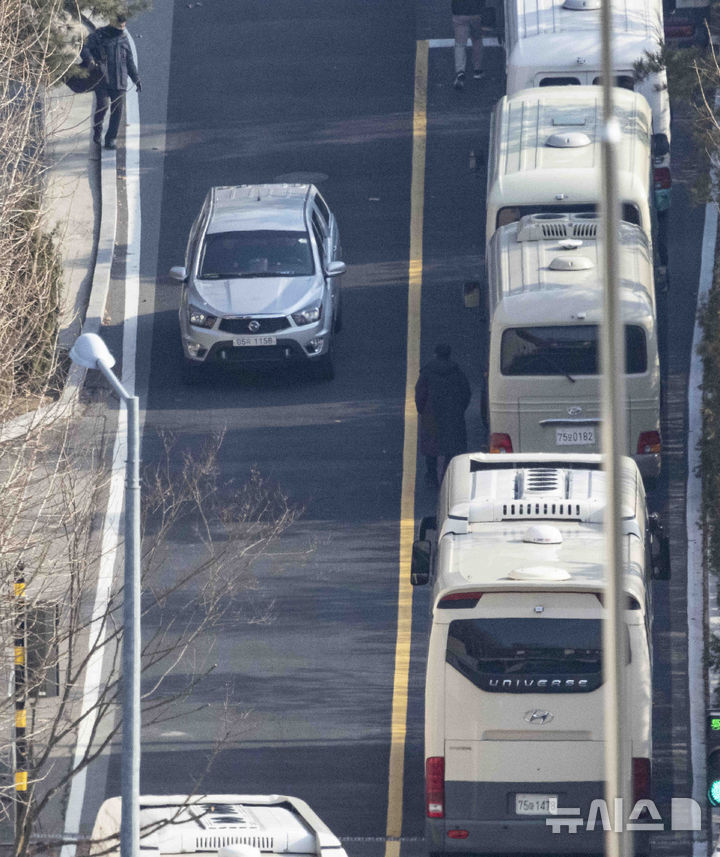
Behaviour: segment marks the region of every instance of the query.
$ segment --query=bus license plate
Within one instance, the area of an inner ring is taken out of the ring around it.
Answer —
[[[595,429],[591,427],[587,428],[556,428],[556,445],[594,445],[596,442]]]
[[[515,794],[515,812],[519,815],[556,815],[558,810],[558,795],[536,794]]]
[[[262,336],[244,336],[233,338],[233,345],[237,347],[268,346],[275,346],[277,341],[276,336],[268,335]]]

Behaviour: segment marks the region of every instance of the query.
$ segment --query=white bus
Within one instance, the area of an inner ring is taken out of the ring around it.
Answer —
[[[601,0],[505,0],[505,22],[507,89],[509,95],[526,88],[562,85],[598,85],[601,81],[602,68],[601,57],[600,20]],[[651,106],[655,167],[654,180],[657,210],[662,212],[668,208],[671,183],[670,163],[671,117],[665,70],[654,71],[643,77],[636,75],[635,64],[659,53],[664,38],[662,0],[614,0],[613,5],[613,59],[617,85],[640,92]]]
[[[488,370],[488,410],[491,452],[599,452],[601,448],[602,401],[599,350],[599,327],[603,314],[602,251],[597,237],[601,222],[592,214],[536,214],[497,229],[489,245],[487,259],[490,331]],[[646,480],[656,480],[661,468],[661,435],[660,428],[661,384],[652,257],[652,250],[645,234],[639,226],[621,222],[618,247],[619,309],[625,328],[626,454],[633,457]]]
[[[325,857],[348,857],[339,841],[305,801],[285,795],[259,795],[218,794],[214,795],[143,795],[139,800],[140,850],[144,857],[177,857],[200,854],[221,857]],[[104,801],[99,810],[93,827],[90,854],[118,857],[122,801],[120,797],[113,797]]]
[[[428,645],[425,706],[426,837],[431,854],[522,854],[603,853],[603,829],[582,827],[574,834],[555,833],[547,821],[569,809],[588,821],[592,802],[604,798],[604,702],[601,629],[606,570],[603,522],[607,490],[600,456],[467,454],[452,459],[442,484],[435,519],[423,519],[419,540],[413,545],[412,584],[431,586],[432,621]],[[620,644],[625,656],[630,715],[627,752],[631,755],[635,799],[649,798],[652,749],[651,577],[667,575],[667,542],[654,518],[648,518],[642,481],[634,461],[625,458],[621,474],[625,609]],[[636,853],[647,853],[646,835],[635,841]]]
[[[524,215],[538,212],[563,213],[595,211],[601,200],[601,175],[602,92],[600,87],[584,86],[527,89],[502,98],[497,104],[491,120],[488,165],[486,244],[499,227],[518,220]],[[632,91],[616,89],[616,111],[620,124],[621,136],[617,151],[617,183],[623,220],[641,226],[651,239],[654,228],[654,209],[652,201],[650,142],[651,116],[646,100]]]

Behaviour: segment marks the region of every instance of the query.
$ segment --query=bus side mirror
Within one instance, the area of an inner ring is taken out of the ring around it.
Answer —
[[[428,583],[430,571],[431,542],[427,540],[418,540],[413,543],[412,552],[410,577],[412,586],[425,585]]]
[[[430,531],[436,531],[437,527],[436,516],[426,516],[421,519],[419,529],[418,540],[423,541],[428,539],[427,533]]]
[[[667,135],[663,133],[657,133],[652,135],[651,141],[652,151],[652,156],[655,158],[662,158],[670,152],[670,144]]]
[[[652,568],[652,576],[654,580],[670,580],[670,551],[669,538],[665,535],[663,526],[657,513],[653,513],[649,517],[650,557]]]

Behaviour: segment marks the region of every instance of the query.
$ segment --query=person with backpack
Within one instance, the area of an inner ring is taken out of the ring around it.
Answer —
[[[126,19],[125,15],[117,15],[112,24],[97,29],[87,38],[81,55],[84,65],[97,66],[102,72],[102,77],[95,89],[96,100],[93,124],[93,142],[100,145],[104,118],[109,105],[110,109],[110,118],[105,139],[105,149],[117,149],[116,141],[123,110],[128,76],[133,82],[140,93],[141,84],[128,37],[125,31]]]

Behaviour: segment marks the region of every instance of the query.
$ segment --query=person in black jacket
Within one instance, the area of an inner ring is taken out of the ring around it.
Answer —
[[[467,378],[458,365],[451,359],[451,347],[445,344],[438,344],[435,349],[435,358],[421,369],[415,388],[415,400],[420,419],[420,450],[426,461],[426,484],[432,488],[438,488],[438,459],[443,458],[442,469],[443,474],[451,457],[466,452],[467,442],[465,414],[471,398],[471,389]]]
[[[82,51],[83,64],[97,65],[103,72],[102,79],[95,88],[96,102],[93,125],[93,142],[100,144],[103,122],[109,104],[110,108],[110,118],[105,140],[105,148],[115,149],[117,136],[123,109],[128,75],[135,84],[138,92],[141,91],[141,84],[128,37],[125,32],[126,20],[125,16],[119,14],[113,24],[96,29],[87,39]]]
[[[452,0],[452,15],[455,43],[454,47],[455,75],[453,85],[456,90],[462,90],[465,83],[466,55],[466,46],[469,37],[472,43],[473,79],[480,80],[484,74],[482,67],[483,37],[483,25],[485,10],[485,0]]]

